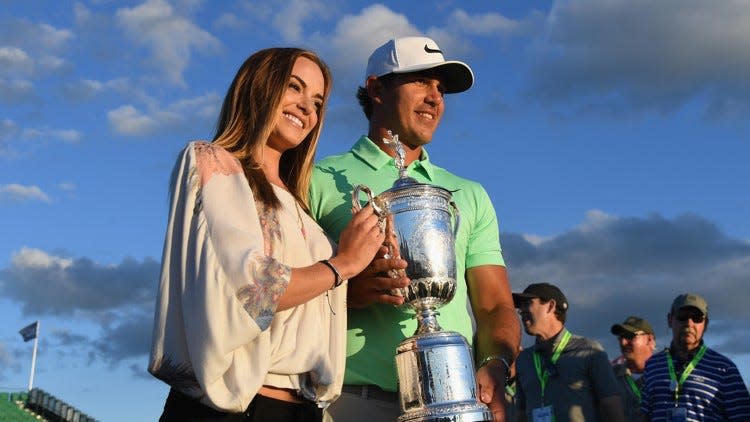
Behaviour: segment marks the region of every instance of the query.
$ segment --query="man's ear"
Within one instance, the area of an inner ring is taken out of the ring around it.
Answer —
[[[547,303],[548,308],[548,312],[553,313],[554,313],[557,305],[555,299],[550,299]]]
[[[668,326],[671,330],[672,324],[672,314],[671,312],[667,314],[667,320]]]
[[[365,82],[367,92],[369,96],[373,103],[381,104],[384,87],[382,82],[376,76],[372,75],[367,78]]]

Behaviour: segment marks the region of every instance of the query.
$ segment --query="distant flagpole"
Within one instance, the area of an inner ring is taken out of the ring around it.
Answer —
[[[29,381],[28,390],[31,391],[33,387],[33,382],[35,370],[36,357],[37,353],[37,349],[39,336],[40,323],[37,319],[36,324],[36,330],[33,349],[32,358],[31,370],[30,377]]]
[[[32,358],[31,370],[28,388],[30,392],[33,387],[33,383],[38,343],[40,322],[39,319],[33,323],[23,328],[19,332],[23,338],[24,342],[34,339],[34,344]]]

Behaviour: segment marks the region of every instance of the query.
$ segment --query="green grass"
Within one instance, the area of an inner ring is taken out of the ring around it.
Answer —
[[[18,393],[1,392],[0,395],[0,421],[5,422],[25,422],[38,421],[37,416],[24,409],[20,408],[16,401],[25,401],[28,395],[26,392]],[[12,395],[13,400],[9,402],[9,396]]]

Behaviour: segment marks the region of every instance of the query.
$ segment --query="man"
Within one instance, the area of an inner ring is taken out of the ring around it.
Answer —
[[[667,321],[672,331],[672,340],[670,346],[662,352],[656,354],[647,362],[644,374],[644,385],[641,406],[644,421],[750,421],[750,395],[735,364],[729,359],[705,345],[703,339],[709,320],[709,312],[707,303],[704,298],[696,294],[687,293],[676,296],[667,317]]]
[[[568,305],[567,299],[558,287],[547,283],[530,284],[522,293],[513,293],[514,304],[519,310],[521,321],[526,333],[536,337],[535,344],[523,350],[516,361],[517,381],[517,403],[521,421],[578,421],[625,421],[617,384],[606,353],[598,342],[571,333],[565,327]]]
[[[640,402],[643,380],[642,376],[646,362],[652,355],[656,347],[654,332],[648,321],[636,316],[629,316],[622,323],[612,325],[611,333],[617,336],[621,352],[622,362],[613,366],[614,373],[620,387],[620,392],[627,422],[641,422]]]
[[[473,344],[477,366],[478,397],[493,410],[497,421],[503,419],[506,370],[515,358],[520,338],[499,240],[499,228],[494,209],[486,192],[478,183],[461,178],[432,163],[424,146],[431,141],[445,110],[444,94],[463,92],[473,84],[473,73],[466,63],[445,60],[442,51],[432,39],[421,37],[405,37],[390,40],[375,50],[369,58],[364,87],[359,88],[357,96],[369,121],[368,135],[360,138],[349,152],[324,159],[317,164],[312,181],[310,200],[312,214],[329,234],[336,238],[351,216],[351,195],[353,186],[364,183],[376,194],[391,188],[398,177],[393,151],[383,140],[391,138],[389,131],[398,136],[405,153],[404,163],[410,176],[419,182],[440,186],[451,191],[461,217],[455,244],[457,279],[457,291],[452,301],[439,309],[439,322],[443,329],[459,332]],[[386,273],[406,268],[406,262],[397,257],[391,259],[377,258],[364,273],[348,282],[348,342],[344,393],[330,408],[328,413],[335,419],[345,421],[365,415],[372,420],[394,420],[400,413],[397,391],[398,386],[394,355],[399,343],[414,334],[417,325],[411,311],[393,306],[402,304],[403,299],[388,293],[390,289],[407,286],[409,280],[405,277],[389,278]]]

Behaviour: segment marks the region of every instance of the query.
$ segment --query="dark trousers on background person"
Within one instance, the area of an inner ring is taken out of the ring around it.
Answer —
[[[306,400],[301,403],[288,402],[267,397],[257,394],[244,412],[238,413],[222,412],[205,405],[171,388],[159,422],[322,422],[322,410],[315,403]]]

